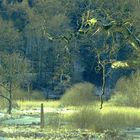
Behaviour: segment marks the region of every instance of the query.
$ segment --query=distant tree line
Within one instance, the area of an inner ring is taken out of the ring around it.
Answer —
[[[10,61],[5,60],[6,56],[11,56],[11,61],[16,54],[16,59],[22,60],[22,64],[26,61],[25,65],[28,64],[28,70],[24,72],[24,78],[21,76],[20,85],[22,88],[43,90],[44,88],[49,93],[60,95],[64,93],[65,89],[78,82],[87,81],[93,83],[98,87],[102,87],[102,94],[106,94],[104,92],[109,80],[110,88],[113,88],[117,80],[123,75],[129,75],[133,71],[139,70],[139,61],[140,57],[139,53],[140,49],[140,43],[139,10],[140,6],[139,1],[135,0],[110,0],[106,1],[98,0],[46,0],[2,0],[0,3],[0,28],[1,26],[0,35],[0,68],[7,62],[8,66]],[[0,73],[0,83],[4,84],[3,79],[6,71]],[[12,61],[12,63],[16,62],[18,61]]]

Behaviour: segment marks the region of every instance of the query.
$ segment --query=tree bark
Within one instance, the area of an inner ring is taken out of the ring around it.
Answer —
[[[12,101],[10,99],[9,101],[8,112],[7,110],[8,114],[12,114]]]
[[[9,104],[8,103],[8,108],[7,113],[10,114],[11,114],[12,108],[12,101],[7,97],[3,95],[0,95],[1,97],[7,100]]]
[[[103,103],[103,96],[105,95],[105,91],[106,79],[105,66],[103,64],[102,69],[102,73],[103,71],[102,78],[102,92],[100,98],[101,104],[100,109],[102,109]]]
[[[9,93],[9,101],[8,112],[7,110],[8,114],[10,114],[12,113],[12,84],[10,82]]]

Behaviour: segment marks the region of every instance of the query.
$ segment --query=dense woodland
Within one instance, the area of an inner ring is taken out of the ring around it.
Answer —
[[[0,0],[0,140],[85,140],[130,140],[134,139],[140,140],[140,0]]]
[[[128,76],[135,72],[139,69],[140,57],[140,22],[139,11],[140,5],[139,0],[109,0],[105,1],[101,0],[1,0],[0,3],[0,85],[10,93],[19,86],[30,93],[33,90],[39,90],[46,94],[46,99],[50,95],[62,95],[67,88],[76,83],[87,81],[93,83],[97,88],[97,92],[100,92],[102,87],[103,94],[109,95],[114,88],[118,79],[123,76]],[[7,98],[2,93],[2,97]]]

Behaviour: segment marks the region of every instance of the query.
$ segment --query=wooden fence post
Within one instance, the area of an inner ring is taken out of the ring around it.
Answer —
[[[40,119],[40,128],[44,128],[45,123],[44,118],[44,107],[42,102],[41,106]]]

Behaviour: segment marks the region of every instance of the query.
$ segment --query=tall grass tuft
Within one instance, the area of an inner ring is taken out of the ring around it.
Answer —
[[[96,131],[104,132],[102,131],[109,129],[114,129],[126,128],[135,127],[140,127],[140,118],[139,113],[140,115],[140,110],[131,108],[121,108],[113,107],[115,108],[108,107],[105,109],[101,110],[90,107],[86,106],[88,107],[83,107],[77,112],[72,115],[72,120],[71,120],[73,125],[77,128],[93,129]]]
[[[129,77],[129,78],[124,77],[119,80],[118,81],[115,88],[115,93],[111,100],[110,101],[113,105],[124,106],[139,107],[140,107],[140,73],[139,71],[137,72]]]
[[[74,113],[71,117],[72,123],[74,127],[84,129],[92,129],[96,130],[100,128],[97,127],[99,127],[101,119],[100,116],[101,118],[100,114],[101,115],[99,111],[95,109],[91,108],[87,107],[89,106],[85,106],[81,108],[81,110],[80,108],[78,112]]]

